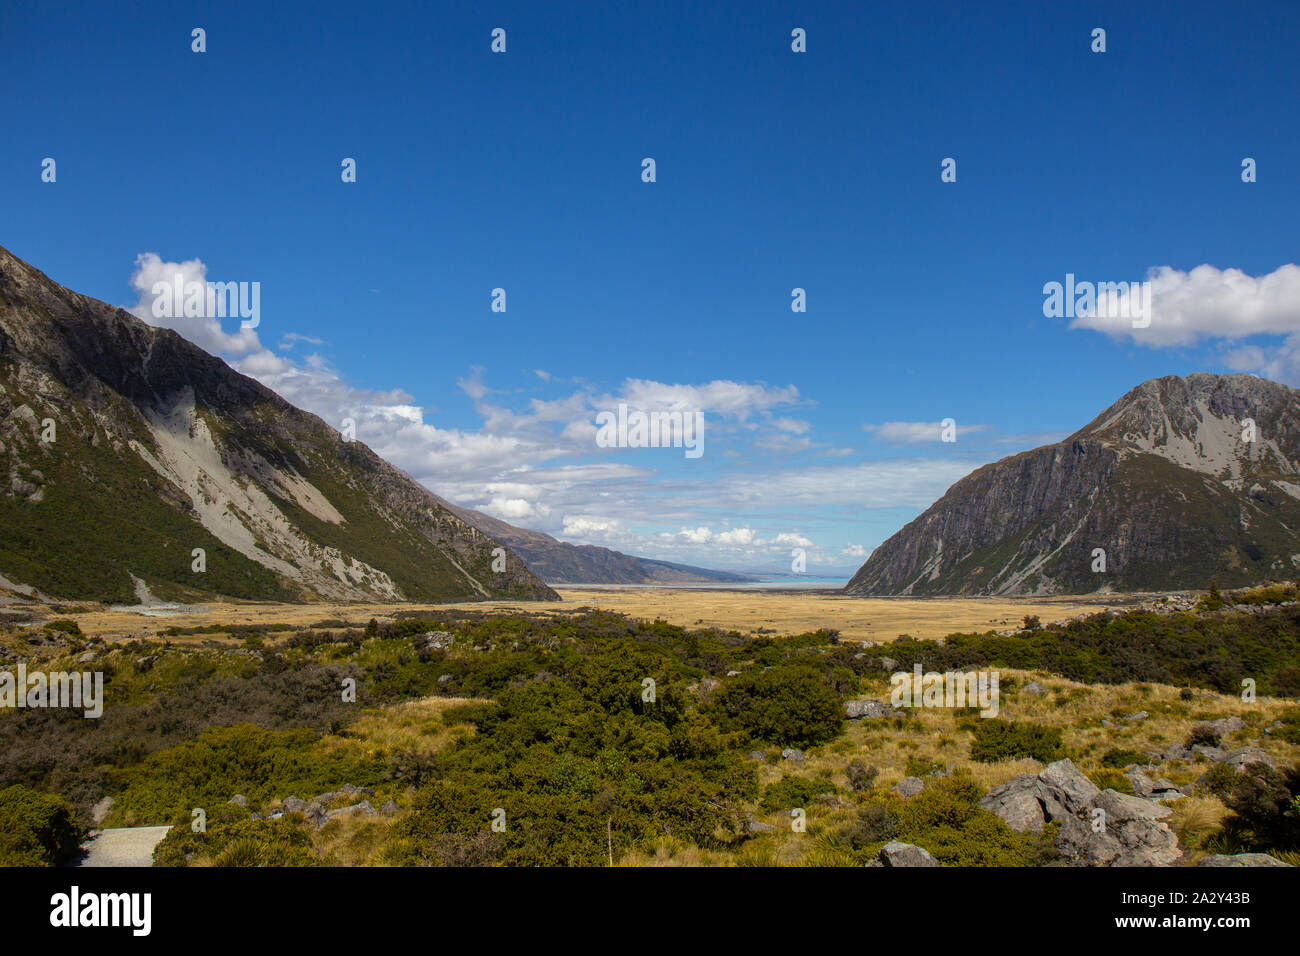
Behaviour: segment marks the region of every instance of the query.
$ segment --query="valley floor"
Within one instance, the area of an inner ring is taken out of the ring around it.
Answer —
[[[329,618],[360,626],[372,617],[383,620],[400,613],[432,608],[475,608],[487,611],[570,612],[583,607],[599,608],[649,620],[661,618],[675,625],[783,635],[802,633],[822,628],[838,630],[846,641],[889,642],[904,633],[918,639],[931,639],[954,633],[1018,628],[1025,615],[1039,616],[1044,624],[1092,614],[1106,607],[1135,606],[1140,597],[1115,595],[1062,598],[953,598],[927,599],[851,597],[834,590],[783,589],[560,587],[561,602],[484,602],[453,605],[218,603],[151,611],[147,615],[124,606],[71,614],[85,634],[107,639],[151,636],[161,627],[193,627],[216,622],[255,625],[278,623],[301,626]]]

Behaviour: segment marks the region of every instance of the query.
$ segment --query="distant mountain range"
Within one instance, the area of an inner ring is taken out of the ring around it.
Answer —
[[[1169,376],[1140,384],[1070,438],[986,465],[954,484],[940,500],[877,548],[844,589],[856,595],[1003,595],[1198,588],[1213,580],[1226,587],[1300,575],[1300,391],[1253,376],[1196,373],[1183,378]]]
[[[627,555],[604,547],[565,543],[541,532],[521,529],[479,512],[445,503],[456,514],[485,533],[507,544],[525,560],[531,570],[549,584],[675,584],[734,583],[758,580],[755,576],[714,570]]]
[[[169,330],[151,327],[123,310],[70,291],[0,248],[0,556],[0,591],[130,603],[146,593],[168,600],[194,600],[216,595],[252,599],[303,600],[459,601],[494,598],[555,599],[559,596],[532,573],[520,557],[358,441],[345,441],[336,430]]]

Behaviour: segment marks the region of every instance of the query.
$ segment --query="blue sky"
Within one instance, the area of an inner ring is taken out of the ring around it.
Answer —
[[[150,315],[146,280],[184,262],[186,277],[261,283],[259,327],[192,320],[178,330],[337,426],[352,416],[360,439],[449,499],[570,540],[717,568],[781,568],[804,546],[812,573],[844,573],[975,466],[1071,433],[1145,378],[1196,371],[1248,371],[1300,385],[1299,189],[1300,3],[1042,3],[386,4],[16,3],[0,8],[7,133],[0,150],[0,243],[70,288]],[[1140,333],[1106,317],[1045,318],[1042,287],[1071,273],[1094,282],[1155,278],[1155,322]],[[595,414],[624,402],[705,414],[705,455],[688,461],[679,448],[596,448]],[[939,442],[940,419],[957,421],[957,442]],[[357,183],[341,182],[342,158],[356,158]],[[957,160],[957,182],[940,182],[943,158]],[[192,28],[206,29],[207,52],[191,52]],[[492,289],[506,289],[507,312],[490,311]],[[806,289],[807,313],[791,312],[793,288]],[[506,53],[489,50],[494,27],[506,29]],[[656,159],[656,182],[641,182],[642,158]],[[1091,52],[1093,28],[1106,29],[1106,53]],[[806,30],[807,53],[791,51],[793,28]],[[56,159],[56,182],[41,182],[43,158]],[[1244,157],[1256,160],[1257,182],[1241,181]]]

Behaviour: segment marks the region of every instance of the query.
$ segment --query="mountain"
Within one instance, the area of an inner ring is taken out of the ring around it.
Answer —
[[[444,503],[459,516],[485,533],[507,544],[522,557],[532,571],[549,584],[670,584],[733,583],[756,580],[751,576],[626,555],[617,551],[597,546],[572,544],[560,541],[542,532],[521,529],[479,512]]]
[[[1037,594],[1201,588],[1213,579],[1227,587],[1300,574],[1300,391],[1253,376],[1196,373],[1183,378],[1171,376],[1142,383],[1068,439],[986,465],[954,484],[939,501],[876,549],[847,585],[846,592],[861,595]],[[1105,571],[1094,571],[1094,549],[1105,550]]]
[[[62,598],[129,602],[146,593],[181,601],[214,596],[284,600],[460,601],[493,598],[554,599],[558,596],[506,549],[504,571],[493,571],[494,549],[505,547],[446,507],[437,497],[371,451],[169,330],[152,327],[120,309],[65,289],[0,247],[0,587]]]

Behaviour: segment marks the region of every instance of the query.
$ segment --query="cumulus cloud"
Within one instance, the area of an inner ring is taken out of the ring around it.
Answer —
[[[283,335],[275,351],[263,345],[254,329],[223,330],[216,319],[161,319],[151,315],[153,281],[206,281],[207,267],[198,259],[175,264],[148,252],[137,259],[132,285],[140,295],[132,311],[148,323],[164,324],[335,427],[351,418],[357,439],[443,497],[517,525],[542,530],[569,540],[707,566],[737,566],[757,558],[770,561],[793,546],[808,549],[810,564],[819,561],[818,536],[792,510],[923,508],[981,461],[911,459],[872,463],[839,462],[813,466],[795,456],[812,448],[812,424],[789,411],[813,405],[796,387],[720,380],[692,383],[666,383],[638,377],[603,390],[573,379],[571,393],[544,399],[490,387],[484,368],[470,368],[458,383],[482,420],[476,428],[441,427],[406,391],[354,387],[319,353],[293,358],[293,345],[319,343],[295,332]],[[680,456],[655,456],[660,450],[599,449],[595,443],[597,411],[616,409],[621,402],[646,411],[704,411],[712,458],[704,468],[683,465]],[[718,515],[745,515],[747,520],[717,528]],[[554,387],[562,380],[538,373],[539,386]],[[785,455],[754,455],[754,450],[783,448]]]
[[[1267,376],[1293,384],[1300,380],[1300,266],[1288,263],[1258,278],[1236,268],[1220,269],[1205,263],[1187,272],[1164,266],[1150,270],[1146,276],[1151,285],[1151,323],[1145,328],[1133,328],[1133,321],[1113,309],[1075,318],[1069,327],[1087,329],[1155,348],[1188,346],[1217,340],[1224,349],[1223,363],[1238,371],[1257,371]],[[1283,337],[1281,342],[1228,347],[1231,343],[1255,336]]]
[[[181,262],[165,262],[154,252],[138,254],[130,283],[138,295],[138,301],[127,310],[149,324],[172,329],[212,354],[237,356],[260,350],[262,346],[254,329],[240,327],[233,334],[224,331],[219,319],[211,317],[156,316],[154,302],[163,297],[171,298],[173,286],[187,291],[195,282],[207,286],[207,266],[197,258]],[[240,326],[240,319],[234,318],[233,325]]]

